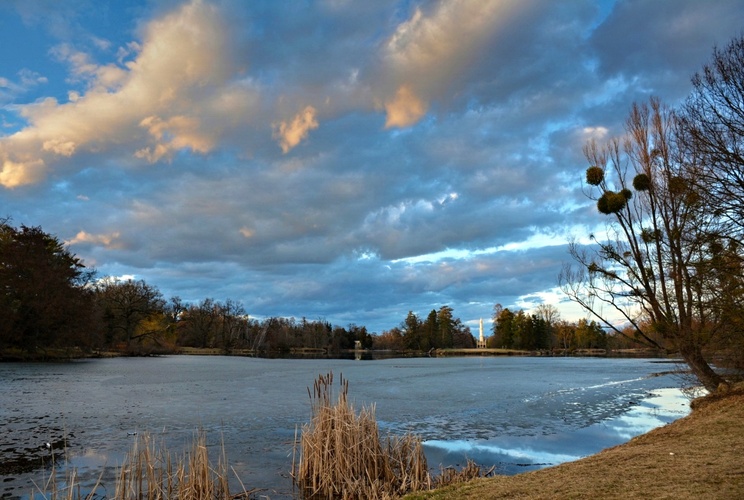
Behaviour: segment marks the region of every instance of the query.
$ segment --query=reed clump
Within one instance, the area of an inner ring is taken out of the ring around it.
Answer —
[[[374,405],[364,407],[357,413],[348,400],[348,383],[342,376],[337,399],[333,401],[333,373],[318,377],[314,384],[312,392],[307,388],[311,399],[312,415],[310,423],[302,426],[299,444],[299,461],[293,465],[293,478],[302,498],[324,498],[367,499],[392,498],[409,492],[430,488],[431,481],[420,439],[412,436],[380,438]]]
[[[191,500],[224,500],[250,497],[256,491],[247,491],[243,486],[243,491],[235,494],[230,491],[228,466],[223,443],[217,464],[213,464],[209,459],[205,433],[200,431],[195,436],[189,449],[184,452],[182,456],[174,456],[163,443],[159,443],[148,433],[137,436],[128,455],[118,472],[113,496],[105,496],[114,500],[148,499],[153,500],[168,499]],[[101,485],[100,477],[93,489],[83,489],[77,480],[76,473],[73,468],[67,475],[62,489],[54,479],[55,475],[53,469],[52,478],[40,492],[44,498],[63,500],[77,500],[98,498],[96,491]]]
[[[158,445],[147,432],[136,440],[126,461],[120,469],[116,485],[115,499],[122,500],[146,498],[152,500],[177,498],[182,500],[229,499],[247,497],[251,494],[245,490],[237,495],[230,492],[228,467],[224,447],[216,465],[209,460],[205,434],[200,431],[193,440],[190,449],[185,452],[183,456],[174,460],[172,454],[168,452],[164,445]]]

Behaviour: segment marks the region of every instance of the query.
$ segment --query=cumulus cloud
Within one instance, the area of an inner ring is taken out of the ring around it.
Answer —
[[[43,161],[39,159],[34,160],[22,161],[17,162],[9,159],[2,160],[2,168],[0,171],[0,183],[7,188],[13,188],[27,184],[33,183],[38,181],[44,176],[46,169]]]
[[[157,141],[156,147],[149,147],[138,150],[134,155],[140,158],[144,158],[153,163],[174,152],[183,149],[189,149],[194,152],[205,153],[209,152],[214,146],[214,141],[212,137],[200,131],[199,122],[196,118],[180,115],[171,117],[165,121],[157,116],[150,116],[140,121],[140,126],[148,130],[149,134]]]
[[[277,124],[274,136],[277,140],[282,150],[285,154],[300,143],[302,140],[306,139],[311,130],[318,128],[319,124],[316,118],[316,109],[311,106],[307,106],[290,121],[292,122],[283,121]]]
[[[87,82],[87,88],[84,93],[70,92],[68,102],[62,103],[52,98],[21,106],[19,112],[29,125],[14,134],[0,139],[0,152],[5,157],[0,182],[6,188],[42,181],[45,165],[50,171],[59,157],[69,157],[82,152],[98,154],[124,148],[131,156],[151,163],[170,158],[174,151],[185,149],[201,153],[210,151],[220,130],[219,123],[230,124],[246,110],[246,103],[254,103],[253,88],[233,79],[235,73],[226,44],[227,29],[221,13],[210,3],[195,0],[146,25],[142,45],[128,44],[126,55],[139,48],[133,59],[119,64],[96,64],[90,55],[77,50],[69,44],[58,45],[53,52],[58,59],[69,64],[72,77]],[[37,156],[24,161],[12,160],[19,150],[34,151]],[[234,99],[241,99],[241,106],[228,106]]]
[[[431,12],[426,13],[417,6],[409,19],[401,23],[385,44],[383,56],[385,69],[396,83],[394,97],[385,99],[384,107],[387,115],[386,127],[406,127],[415,123],[425,114],[431,100],[441,97],[462,74],[472,60],[478,56],[487,43],[520,8],[529,7],[530,2],[511,0],[500,2],[484,2],[480,0],[459,0],[447,2],[437,2]]]

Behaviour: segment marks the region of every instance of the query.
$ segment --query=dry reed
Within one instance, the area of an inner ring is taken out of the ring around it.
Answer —
[[[293,466],[293,478],[302,498],[328,498],[361,499],[390,498],[410,492],[429,488],[432,484],[420,439],[412,436],[380,438],[374,405],[362,407],[358,415],[348,400],[348,382],[341,377],[339,394],[336,403],[332,401],[333,373],[322,375],[315,381],[311,394],[312,418],[310,423],[302,426],[299,463]]]
[[[461,482],[491,474],[493,469],[485,473],[470,459],[463,469],[441,469],[439,476],[433,478],[429,472],[421,440],[413,435],[380,437],[374,405],[362,407],[358,415],[348,400],[349,382],[341,377],[337,400],[333,402],[333,373],[318,377],[309,393],[312,411],[311,422],[302,426],[300,440],[296,439],[292,464],[292,477],[301,497],[308,499],[390,499],[410,493]],[[205,433],[199,432],[192,442],[190,450],[175,459],[164,445],[157,445],[148,433],[138,436],[119,471],[113,500],[149,499],[216,500],[248,498],[259,490],[245,490],[234,495],[230,492],[224,442],[218,463],[214,467],[208,457]],[[42,493],[43,498],[57,500],[76,500],[96,497],[95,490],[100,486],[100,480],[89,493],[82,493],[73,469],[67,476],[64,489],[57,485],[53,468],[50,479]]]
[[[249,498],[254,491],[244,490],[236,494],[230,493],[228,468],[224,444],[222,443],[222,452],[215,466],[209,460],[205,434],[200,431],[194,438],[189,449],[180,457],[174,457],[163,444],[158,445],[148,433],[138,436],[118,473],[113,500],[147,499],[152,500],[169,499],[190,500],[224,500],[242,498]],[[94,487],[84,494],[77,479],[75,469],[71,469],[66,475],[64,488],[57,483],[54,467],[45,488],[39,490],[43,498],[53,500],[77,500],[99,497],[95,492],[100,485],[100,478]]]
[[[246,491],[237,495],[231,494],[228,482],[228,467],[222,444],[222,453],[215,467],[209,460],[205,434],[200,431],[193,441],[190,449],[179,459],[174,461],[170,453],[162,446],[158,447],[149,434],[144,434],[141,439],[137,439],[127,460],[120,470],[116,488],[115,499],[120,500],[147,498],[153,500],[178,498],[183,500],[228,499],[250,495]]]

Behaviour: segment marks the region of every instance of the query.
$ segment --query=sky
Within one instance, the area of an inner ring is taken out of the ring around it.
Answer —
[[[167,299],[176,295],[186,302],[236,300],[256,319],[277,316],[325,320],[342,327],[353,323],[378,333],[400,325],[410,310],[422,317],[446,304],[477,335],[479,317],[488,322],[495,305],[529,311],[541,303],[552,304],[570,321],[586,316],[557,289],[557,276],[569,257],[566,243],[572,238],[582,241],[606,221],[582,191],[584,143],[620,135],[631,104],[656,96],[674,107],[690,93],[690,77],[709,60],[713,49],[744,33],[744,0],[648,0],[418,0],[251,0],[144,0],[121,2],[90,0],[3,0],[0,4],[0,217],[54,234],[99,275],[139,279],[157,287]]]

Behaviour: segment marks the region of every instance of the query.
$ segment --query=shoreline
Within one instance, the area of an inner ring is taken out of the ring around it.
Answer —
[[[203,362],[218,363],[214,366],[221,366],[225,363],[231,363],[237,366],[243,367],[245,365],[257,366],[257,370],[263,373],[263,369],[267,366],[265,362],[259,363],[246,363],[237,358],[230,360],[227,358],[223,358],[223,360],[217,359],[212,360],[204,359]],[[132,360],[135,366],[150,367],[154,370],[159,371],[160,360],[156,362],[148,360]],[[443,363],[431,360],[425,363],[421,363],[414,359],[414,365],[419,366],[436,366]],[[193,366],[193,364],[197,362],[196,358],[189,359],[185,356],[181,358],[181,363],[186,363],[187,366]],[[345,364],[344,366],[354,367],[358,370],[366,371],[369,368],[361,364],[354,363],[350,364]],[[590,365],[596,367],[600,366],[606,362],[611,362],[611,360],[603,361],[605,360],[595,360],[593,361],[589,361]],[[124,361],[110,360],[118,366],[127,367],[131,365],[131,363]],[[537,360],[529,361],[525,359],[529,364],[529,366],[542,366],[543,364],[543,360]],[[94,363],[83,363],[81,364],[83,368],[88,368],[98,366],[100,363]],[[592,450],[588,450],[580,455],[589,456],[589,452],[593,454],[599,451],[599,447]],[[586,363],[582,360],[576,360],[574,363],[580,366],[586,366]],[[29,366],[24,369],[32,372],[37,369],[37,367]],[[75,366],[64,367],[60,364],[62,371],[69,371],[67,368],[73,369]],[[53,366],[49,369],[55,372],[60,369]],[[290,362],[285,366],[296,366],[296,363]],[[644,366],[648,366],[647,361],[638,361],[644,364]],[[633,404],[637,404],[636,402],[641,401],[638,399],[633,399]],[[431,464],[436,467],[437,461],[432,461]],[[122,380],[119,384],[126,385],[126,381]],[[480,366],[480,362],[475,361],[475,366]],[[497,362],[489,364],[500,365],[503,363]],[[611,446],[613,443],[607,443],[602,446]],[[97,439],[97,436],[88,436],[89,440],[92,437]],[[514,359],[513,361],[521,363],[519,359]],[[298,367],[297,371],[301,372],[304,370]],[[440,360],[446,364],[450,362],[444,360]],[[107,376],[111,373],[107,370],[105,372]],[[493,420],[489,419],[487,420],[493,425]],[[622,362],[621,365],[626,366],[626,362]],[[143,430],[133,427],[133,430]],[[259,481],[254,484],[264,484]],[[689,406],[689,400],[685,402]],[[168,362],[167,358],[162,360]],[[102,364],[106,364],[105,359]],[[612,384],[613,388],[617,384]],[[142,373],[139,370],[138,368],[138,373]],[[6,367],[11,369],[14,367]],[[124,439],[129,440],[129,437]],[[200,363],[203,361],[197,361]],[[471,365],[474,363],[468,363]],[[221,400],[219,397],[217,400]],[[127,428],[126,430],[131,430]]]
[[[692,413],[673,422],[635,437],[626,442],[581,459],[538,470],[510,476],[497,476],[479,479],[437,490],[409,494],[403,498],[410,500],[427,499],[463,499],[528,498],[532,499],[583,498],[624,499],[628,498],[725,499],[742,497],[744,493],[744,465],[739,457],[744,446],[744,385],[740,384],[727,393],[710,395],[692,400]]]
[[[462,348],[432,349],[428,351],[359,350],[351,349],[332,351],[322,348],[294,348],[287,351],[258,351],[251,349],[234,349],[228,352],[215,348],[203,348],[184,347],[171,351],[132,354],[128,352],[95,350],[85,352],[78,349],[48,349],[31,353],[14,350],[0,351],[0,363],[27,362],[60,362],[90,359],[98,359],[118,357],[157,357],[173,355],[204,356],[233,356],[254,357],[270,359],[275,358],[340,358],[373,359],[391,357],[437,357],[486,356],[509,357],[513,356],[534,357],[606,357],[610,358],[627,357],[650,358],[671,358],[672,355],[652,349],[621,349],[617,350],[591,349],[563,350],[559,349],[536,351],[496,348]]]

